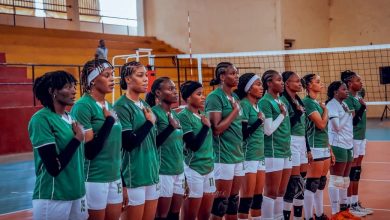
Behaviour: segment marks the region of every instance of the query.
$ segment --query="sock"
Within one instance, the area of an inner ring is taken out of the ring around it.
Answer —
[[[347,205],[347,189],[341,188],[339,190],[339,197],[340,205],[343,204]]]
[[[339,192],[338,188],[334,187],[328,187],[330,202],[331,202],[332,214],[332,215],[337,213],[339,212],[338,207],[339,209]]]
[[[304,210],[305,218],[307,219],[312,218],[313,214],[313,207],[314,197],[314,193],[306,189],[305,188],[304,195]]]
[[[358,203],[359,199],[358,201],[358,195],[352,195],[351,200],[351,204],[355,204]]]
[[[275,201],[274,208],[274,217],[282,216],[283,214],[283,197],[277,197]]]
[[[302,213],[304,201],[299,199],[294,199],[293,201],[294,217],[302,218],[300,217],[302,217]]]
[[[263,201],[261,209],[262,217],[264,219],[274,219],[274,206],[275,200],[266,196],[263,196]]]
[[[262,217],[260,216],[256,217],[253,217],[250,219],[255,220],[262,220]]]
[[[323,208],[323,190],[319,190],[319,188],[314,195],[314,204],[316,216],[319,217],[324,213]]]
[[[347,204],[348,206],[352,205],[351,201],[351,197],[349,196],[347,196]]]

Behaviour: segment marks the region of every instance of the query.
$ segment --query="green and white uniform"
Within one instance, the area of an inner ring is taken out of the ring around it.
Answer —
[[[201,198],[203,195],[203,193],[212,193],[216,190],[215,186],[214,173],[214,161],[212,137],[212,132],[210,128],[203,143],[199,149],[195,152],[190,149],[186,148],[184,149],[185,161],[185,174],[188,185],[190,190],[189,195],[190,198]],[[178,115],[184,134],[191,132],[193,132],[195,136],[202,130],[203,124],[200,117],[192,112],[188,108],[184,108]]]
[[[354,158],[356,158],[361,155],[365,155],[366,143],[366,120],[367,122],[366,115],[366,110],[365,110],[361,118],[361,119],[356,126],[353,126],[353,143],[354,147],[353,148]],[[345,100],[344,101],[348,106],[350,110],[355,110],[355,114],[362,106],[358,99],[362,99],[361,95],[352,96],[352,94],[349,94],[349,97]]]
[[[185,186],[184,173],[184,168],[183,161],[184,163],[183,148],[183,130],[180,128],[174,130],[167,138],[158,149],[160,168],[159,166],[160,189],[160,197],[170,197],[174,194],[184,195]],[[159,105],[157,105],[152,108],[152,110],[156,117],[156,122],[157,132],[159,133],[166,129],[169,125],[169,121],[167,112]],[[171,110],[170,113],[174,120],[179,121],[178,115],[175,111]]]
[[[242,150],[242,113],[241,109],[240,112],[233,121],[227,129],[221,134],[217,136],[213,136],[213,146],[215,154],[215,175],[216,179],[232,180],[234,176],[244,176],[243,167],[244,156]],[[222,115],[222,120],[228,116],[232,112],[233,108],[226,94],[221,88],[217,88],[207,96],[206,101],[206,108],[205,106],[206,113],[215,112],[220,112]],[[232,96],[234,100],[238,101],[239,99],[237,95],[233,93]],[[228,164],[225,166],[222,164]]]
[[[351,162],[353,159],[352,155],[353,141],[352,111],[347,108],[347,105],[343,102],[341,103],[334,98],[328,102],[326,106],[329,112],[329,118],[330,122],[328,126],[328,132],[329,142],[332,147],[336,160],[336,162]],[[348,109],[346,110],[343,107],[343,106]]]
[[[60,211],[63,216],[65,212],[77,219],[86,219],[85,194],[84,173],[83,171],[84,167],[83,163],[84,159],[84,149],[83,145],[79,146],[66,167],[60,172],[58,176],[54,177],[49,174],[40,157],[38,150],[41,147],[48,145],[55,144],[56,150],[58,154],[65,149],[68,144],[74,137],[72,126],[73,121],[68,113],[63,116],[57,114],[46,107],[45,107],[33,115],[29,123],[28,128],[29,135],[33,148],[36,178],[33,196],[33,214],[34,218],[51,217],[55,217],[57,213],[46,213],[45,209],[49,208],[56,211]],[[80,209],[71,211],[72,205],[80,207]]]
[[[259,103],[260,108],[263,113],[265,117],[264,130],[265,135],[264,138],[264,150],[266,165],[266,172],[271,172],[291,168],[292,165],[291,160],[290,137],[291,134],[290,121],[288,113],[287,111],[285,116],[282,115],[278,104],[283,102],[279,99],[274,99],[272,95],[267,92],[262,98]]]
[[[123,151],[122,164],[122,173],[125,184],[128,188],[129,200],[129,205],[138,205],[143,204],[145,200],[153,200],[158,198],[158,184],[159,180],[158,173],[159,175],[158,164],[158,155],[156,147],[156,129],[154,125],[146,137],[141,143],[141,144],[130,152],[126,151]],[[145,101],[141,100],[139,102],[135,102],[129,99],[124,95],[122,95],[115,104],[114,107],[122,126],[122,131],[131,130],[137,131],[146,121],[143,111],[143,107],[150,107]],[[132,189],[137,192],[132,193]]]
[[[121,165],[121,136],[122,128],[120,123],[117,119],[105,141],[102,149],[92,161],[85,158],[85,164],[84,168],[87,194],[88,209],[98,210],[104,209],[107,204],[114,204],[121,203],[123,199],[122,190],[120,171]],[[85,131],[92,130],[95,137],[98,134],[106,119],[103,112],[103,108],[90,94],[85,93],[75,104],[72,108],[71,113],[75,120],[82,124]],[[112,105],[105,101],[105,108],[109,111],[113,111]]]
[[[309,116],[315,112],[318,112],[321,117],[323,113],[323,110],[317,100],[313,99],[307,95],[302,101],[303,101],[307,118],[306,119],[306,126],[309,146],[310,146],[313,158],[314,159],[325,159],[330,157],[330,150],[328,146],[328,125],[326,125],[324,129],[319,129],[315,126],[314,122],[309,119]]]
[[[308,159],[306,153],[307,153],[305,135],[305,122],[306,118],[305,114],[302,114],[300,118],[292,128],[291,126],[291,140],[290,144],[292,156],[292,166],[299,166],[302,164],[308,163]],[[295,116],[295,113],[291,105],[285,96],[281,96],[280,99],[285,105],[287,107],[288,113],[290,118]],[[300,105],[298,101],[296,100],[295,99],[297,105]]]
[[[244,140],[243,145],[243,149],[245,161],[244,164],[244,169],[246,173],[257,173],[258,169],[259,170],[265,171],[264,141],[264,121],[263,124],[258,127],[249,137]],[[254,106],[247,98],[243,98],[240,103],[242,109],[243,115],[241,119],[248,122],[248,128],[252,126],[258,119],[258,115],[260,110],[258,103],[257,102]]]

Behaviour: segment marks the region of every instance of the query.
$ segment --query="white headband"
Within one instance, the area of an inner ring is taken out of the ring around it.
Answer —
[[[104,69],[112,67],[107,63],[103,63],[102,65],[97,67],[89,74],[87,78],[88,83],[89,87],[91,83],[97,76],[99,76],[100,73],[103,72]]]
[[[260,79],[260,77],[258,75],[254,75],[248,82],[245,87],[244,90],[246,92],[248,92],[251,87],[256,80]]]

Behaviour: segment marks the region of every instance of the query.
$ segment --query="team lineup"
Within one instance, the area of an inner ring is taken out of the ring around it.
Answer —
[[[303,76],[291,71],[281,73],[270,69],[259,75],[251,72],[239,74],[237,68],[231,62],[221,62],[216,66],[214,78],[209,84],[216,88],[205,98],[202,84],[195,81],[185,81],[178,89],[169,77],[155,79],[148,93],[148,78],[145,66],[135,61],[124,64],[120,71],[120,86],[124,93],[115,103],[106,102],[106,96],[114,90],[114,68],[107,60],[97,58],[84,64],[79,82],[83,90],[83,96],[75,102],[77,80],[69,73],[62,71],[49,72],[36,79],[33,86],[34,95],[44,107],[34,114],[29,123],[28,130],[33,149],[36,179],[33,195],[33,219],[146,219],[178,219],[251,219],[255,220],[288,219],[327,220],[359,219],[374,212],[360,204],[358,194],[359,182],[366,145],[366,105],[364,101],[363,81],[357,73],[347,69],[340,73],[340,79],[331,83],[326,90],[327,98],[325,104],[318,101],[324,87],[319,75],[311,72]],[[331,217],[324,214],[323,194],[328,192],[331,204]],[[181,111],[173,108],[178,104],[179,92],[186,105]],[[145,101],[140,97],[146,93]],[[70,112],[65,109],[72,105]],[[299,96],[304,91],[304,98]]]

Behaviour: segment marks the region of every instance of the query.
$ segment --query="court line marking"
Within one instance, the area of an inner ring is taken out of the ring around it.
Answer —
[[[390,162],[380,161],[375,161],[371,162],[362,162],[363,164],[367,163],[368,164],[390,164]]]
[[[390,182],[390,180],[386,180],[374,179],[359,179],[363,181],[376,182]]]
[[[381,211],[390,212],[390,209],[386,209],[374,208],[369,208],[375,211]],[[331,205],[325,205],[323,206],[330,207],[331,207]],[[374,214],[372,215],[367,215],[370,216],[374,216]]]
[[[6,216],[7,215],[19,213],[19,212],[32,211],[32,207],[31,209],[25,209],[11,212],[7,213],[0,214],[0,216]]]

